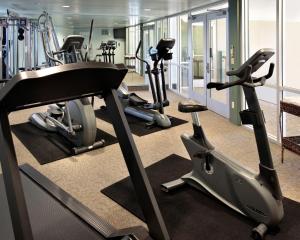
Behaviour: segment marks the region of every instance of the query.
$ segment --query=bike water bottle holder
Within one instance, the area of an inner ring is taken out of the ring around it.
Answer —
[[[264,117],[261,121],[257,113],[249,110],[244,110],[240,112],[241,121],[243,125],[252,125],[259,126],[263,125]]]

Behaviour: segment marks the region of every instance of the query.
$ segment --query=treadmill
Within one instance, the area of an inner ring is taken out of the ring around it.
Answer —
[[[63,55],[64,64],[65,63],[71,63],[78,62],[79,60],[77,55],[79,55],[81,59],[82,62],[83,58],[83,55],[82,57],[81,49],[83,45],[84,41],[84,37],[80,35],[68,35],[64,40],[63,44],[59,50],[59,51],[51,53],[54,55],[52,56],[58,55],[60,59],[60,56]]]
[[[118,240],[151,239],[165,240],[170,239],[165,225],[133,139],[121,105],[118,98],[117,90],[127,72],[125,65],[114,65],[107,63],[75,63],[52,67],[36,71],[31,71],[19,73],[12,78],[0,91],[0,159],[3,174],[0,179],[0,239],[11,240],[66,240],[85,240],[114,239]],[[30,108],[95,95],[103,96],[117,136],[131,179],[148,226],[148,232],[142,226],[124,229],[116,229],[104,220],[99,217],[82,204],[28,164],[18,166],[17,159],[12,137],[8,116],[11,112]],[[33,93],[28,96],[27,92]]]

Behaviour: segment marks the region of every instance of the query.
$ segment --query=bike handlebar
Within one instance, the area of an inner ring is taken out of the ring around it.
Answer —
[[[238,80],[226,83],[216,83],[212,82],[207,84],[207,88],[210,89],[214,88],[219,91],[230,87],[238,85],[242,85],[244,84],[251,87],[261,86],[264,85],[265,81],[270,78],[272,77],[274,71],[275,65],[274,63],[271,63],[269,69],[268,74],[265,75],[265,76],[258,78],[254,78],[251,76],[252,70],[252,66],[250,65],[246,68],[242,77],[243,78],[238,79]],[[238,71],[230,71],[226,73],[229,76],[236,76],[237,72]],[[258,85],[255,84],[258,83],[262,83]]]

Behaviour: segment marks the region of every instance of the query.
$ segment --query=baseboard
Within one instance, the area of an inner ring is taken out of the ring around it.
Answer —
[[[129,91],[131,92],[138,91],[148,91],[149,89],[149,85],[143,84],[145,85],[137,85],[127,86]],[[169,86],[170,85],[166,84],[166,89],[169,90]]]

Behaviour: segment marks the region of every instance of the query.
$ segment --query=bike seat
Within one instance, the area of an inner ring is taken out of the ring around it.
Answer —
[[[178,110],[181,112],[188,113],[197,112],[206,111],[207,109],[207,107],[199,104],[191,100],[187,100],[179,102],[178,106]]]

